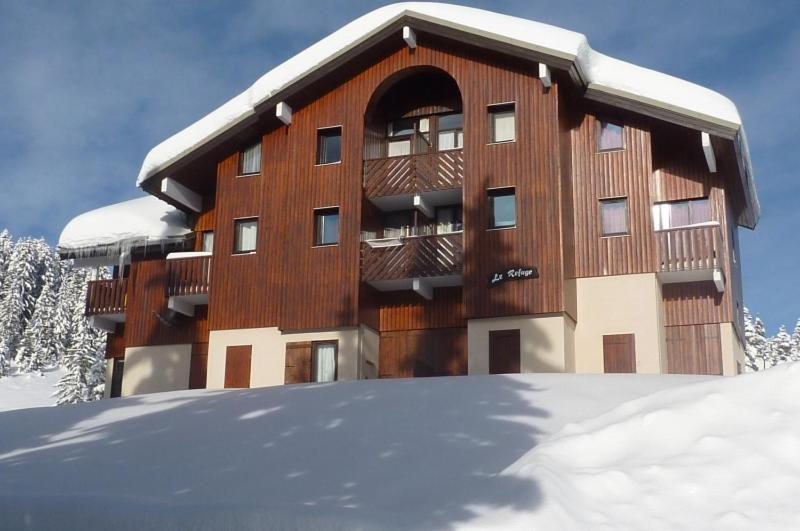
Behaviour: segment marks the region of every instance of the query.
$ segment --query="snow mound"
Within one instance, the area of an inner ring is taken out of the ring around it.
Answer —
[[[0,412],[28,408],[54,406],[57,399],[53,396],[56,391],[54,386],[64,373],[63,369],[58,368],[44,371],[42,375],[31,373],[16,373],[0,378]]]
[[[103,207],[81,214],[70,221],[63,230],[60,236],[57,248],[59,252],[80,255],[102,247],[115,246],[118,251],[137,245],[161,244],[175,239],[179,239],[191,232],[185,214],[163,201],[153,196],[145,196]]]
[[[800,487],[800,364],[792,364],[753,374],[672,389],[624,404],[603,416],[565,427],[560,433],[543,442],[502,474],[512,477],[537,481],[542,487],[543,507],[538,511],[514,517],[520,528],[563,529],[676,529],[777,530],[800,529],[800,516],[795,499]],[[497,515],[489,515],[487,528],[497,521]]]
[[[800,482],[800,369],[799,365],[733,378],[675,376],[542,374],[344,382],[230,391],[191,391],[142,396],[74,406],[0,413],[0,523],[11,529],[105,529],[112,520],[117,531],[132,529],[541,529],[545,530],[598,529],[798,529],[800,520],[795,501]]]
[[[711,90],[671,76],[617,60],[594,51],[583,34],[533,21],[474,8],[438,3],[411,2],[393,4],[374,10],[351,22],[268,72],[246,90],[203,118],[154,147],[146,156],[137,179],[137,186],[194,150],[254,114],[256,107],[302,78],[339,57],[403,17],[411,17],[574,62],[586,86],[596,90],[650,104],[738,131],[742,122],[735,105],[727,98]]]

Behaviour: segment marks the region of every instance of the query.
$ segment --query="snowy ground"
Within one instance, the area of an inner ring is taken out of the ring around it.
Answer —
[[[25,408],[52,406],[57,401],[53,395],[56,391],[54,386],[64,373],[61,368],[45,371],[44,375],[32,374],[12,374],[0,379],[0,412]]]
[[[0,414],[0,528],[5,529],[153,529],[582,529],[800,529],[796,500],[800,485],[800,365],[734,378],[627,375],[532,375],[352,382],[234,391],[190,391]]]

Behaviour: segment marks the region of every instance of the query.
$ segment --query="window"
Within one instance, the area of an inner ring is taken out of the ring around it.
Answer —
[[[463,225],[462,221],[463,217],[463,209],[461,205],[451,205],[447,206],[436,207],[435,215],[436,215],[436,234],[451,233],[457,231],[463,230]]]
[[[607,151],[624,149],[624,128],[621,124],[608,121],[598,120],[598,151]]]
[[[711,216],[710,204],[708,198],[702,198],[689,200],[653,204],[653,210],[654,230],[660,230],[688,226],[711,222]]]
[[[327,208],[325,209],[318,209],[314,211],[315,221],[314,245],[319,246],[338,244],[338,236],[339,208]]]
[[[121,396],[121,391],[124,369],[124,358],[113,358],[112,373],[112,377],[109,398],[116,398]]]
[[[605,199],[600,201],[601,213],[602,236],[609,236],[624,235],[628,234],[627,198],[615,198],[613,199]]]
[[[463,114],[458,113],[439,116],[438,123],[438,149],[441,151],[453,149],[459,149],[463,147]]]
[[[504,188],[488,190],[489,204],[489,229],[513,227],[516,225],[515,190],[512,186],[511,188]]]
[[[313,343],[313,382],[332,382],[336,380],[337,366],[337,350],[338,344],[335,342],[317,342]]]
[[[506,104],[500,104],[489,106],[489,142],[494,143],[511,142],[515,140],[515,103],[508,103]]]
[[[201,251],[206,252],[213,252],[214,235],[213,231],[202,231]]]
[[[413,211],[396,211],[384,214],[384,225],[383,238],[395,238],[405,236],[411,236],[414,231]]]
[[[261,173],[261,143],[259,142],[244,150],[240,153],[239,166],[239,175],[248,175]]]
[[[342,127],[332,127],[318,130],[317,164],[328,164],[341,161],[341,143]]]
[[[249,218],[235,220],[234,251],[235,254],[255,252],[256,248],[257,234],[257,218]]]
[[[392,121],[388,123],[387,140],[387,157],[410,155],[413,152],[417,153],[428,152],[430,145],[430,117],[423,117],[421,118],[405,118]]]

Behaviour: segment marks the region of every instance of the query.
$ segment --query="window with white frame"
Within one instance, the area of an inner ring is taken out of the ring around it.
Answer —
[[[234,253],[238,254],[254,252],[256,250],[257,234],[257,218],[247,218],[245,219],[236,219],[234,225]]]
[[[240,152],[239,167],[239,175],[251,175],[260,173],[261,169],[261,143],[259,142]]]
[[[438,118],[438,149],[441,151],[455,149],[459,149],[463,147],[463,113],[454,113],[452,114],[440,115]]]
[[[338,344],[336,341],[317,342],[313,343],[313,354],[312,358],[313,364],[313,381],[318,382],[332,382],[336,380],[337,366],[337,356]]]
[[[317,147],[317,165],[335,163],[341,161],[342,147],[342,127],[331,127],[318,130]]]
[[[622,124],[608,121],[597,120],[598,142],[598,151],[608,151],[624,149],[624,128]]]
[[[653,205],[652,209],[654,225],[654,230],[664,230],[672,228],[683,227],[707,223],[712,222],[710,204],[708,198],[695,199],[657,203]]]
[[[331,208],[317,209],[314,212],[315,219],[314,230],[314,245],[318,246],[333,245],[338,243],[339,223],[339,211],[338,207]]]
[[[214,232],[212,231],[202,231],[201,250],[204,252],[213,252]]]
[[[489,122],[489,142],[494,143],[511,142],[515,141],[515,103],[499,104],[488,106]]]
[[[602,199],[600,203],[602,236],[619,236],[629,234],[628,219],[628,202],[626,197]]]

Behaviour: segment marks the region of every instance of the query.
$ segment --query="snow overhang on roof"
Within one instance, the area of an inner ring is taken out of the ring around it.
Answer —
[[[373,37],[402,20],[418,21],[427,28],[435,27],[464,36],[488,40],[531,53],[531,57],[538,60],[553,60],[553,67],[566,67],[585,90],[587,98],[630,108],[635,111],[733,140],[737,150],[739,170],[748,205],[739,223],[754,228],[760,214],[760,207],[753,182],[752,167],[740,116],[733,102],[715,91],[665,74],[624,62],[594,51],[583,34],[533,21],[474,8],[438,3],[411,2],[393,4],[374,10],[351,22],[268,72],[246,90],[203,118],[154,147],[146,156],[137,179],[138,186],[237,125],[256,114],[256,108],[278,104],[276,96],[285,97],[292,86],[321,69],[332,64]]]
[[[63,230],[59,238],[57,249],[61,255],[81,259],[113,259],[134,248],[153,246],[163,246],[184,241],[187,235],[192,233],[184,213],[156,197],[146,196],[103,207],[81,214],[70,221]]]

